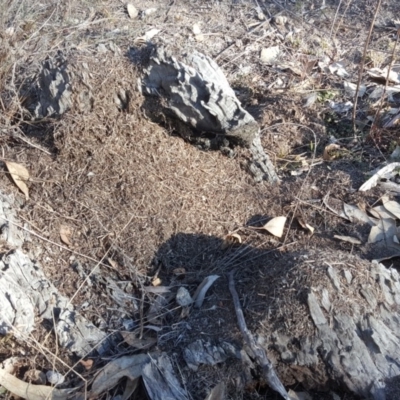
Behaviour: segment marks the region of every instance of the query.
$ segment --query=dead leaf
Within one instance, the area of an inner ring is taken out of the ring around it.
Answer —
[[[358,208],[362,211],[366,213],[367,211],[367,205],[365,201],[363,200],[359,200],[357,204]]]
[[[303,229],[309,230],[311,233],[312,235],[314,232],[314,228],[310,225],[304,221],[302,217],[297,217],[297,220],[300,225]]]
[[[148,16],[155,13],[157,10],[157,8],[153,7],[151,8],[145,9],[143,12],[143,14],[144,16]]]
[[[139,350],[143,350],[151,348],[151,347],[157,343],[157,339],[155,338],[144,338],[140,339],[135,332],[124,332],[122,331],[120,332],[125,342],[130,346],[135,348]]]
[[[154,355],[149,363],[144,364],[142,378],[144,383],[148,398],[155,400],[171,399],[178,400],[187,400],[192,397],[189,396],[186,390],[182,388],[180,381],[176,375],[175,370],[167,353],[163,353],[158,356]]]
[[[388,82],[389,81],[396,83],[400,83],[400,74],[394,70],[390,70],[389,75],[388,77],[388,67],[386,67],[382,69],[378,68],[373,68],[367,71],[368,74],[373,77],[385,80],[388,78]]]
[[[179,288],[176,295],[176,301],[178,304],[179,305],[183,307],[186,307],[193,303],[193,300],[189,292],[186,288],[182,286],[182,287]]]
[[[353,103],[350,101],[344,102],[336,102],[332,100],[329,100],[328,103],[329,107],[334,111],[337,113],[346,113],[353,108]]]
[[[378,219],[395,219],[396,217],[387,210],[386,209],[383,205],[379,205],[381,206],[377,206],[368,210],[371,215]]]
[[[270,64],[275,64],[280,53],[280,49],[279,46],[272,46],[274,47],[264,48],[261,50],[260,59],[262,63],[272,65]]]
[[[373,259],[376,261],[380,263],[383,261],[391,260],[391,259],[400,257],[400,252],[396,253],[395,253],[385,257],[377,259]]]
[[[214,387],[206,398],[205,400],[225,400],[225,397],[226,387],[224,382],[221,382]]]
[[[221,247],[223,250],[233,245],[242,243],[242,240],[240,235],[236,233],[229,233],[229,234],[225,236],[224,241],[221,246]]]
[[[372,227],[368,239],[368,243],[374,243],[382,241],[387,241],[390,245],[393,241],[393,237],[397,234],[396,221],[393,219],[381,219],[376,226]]]
[[[347,242],[358,245],[362,244],[362,243],[359,239],[348,236],[334,235],[334,239],[335,238],[339,240]]]
[[[150,356],[146,354],[138,354],[130,356],[126,356],[115,359],[108,363],[96,376],[93,382],[91,391],[88,396],[89,397],[95,398],[99,396],[115,386],[121,378],[126,377],[129,379],[134,380],[142,375],[142,369],[145,364],[150,361]]]
[[[70,241],[72,235],[72,231],[70,227],[66,225],[61,225],[60,228],[60,235],[61,241],[65,244],[69,246],[73,246],[72,245]]]
[[[344,81],[344,85],[345,93],[350,96],[353,97],[354,97],[356,92],[357,86],[356,84],[346,81]],[[365,85],[360,85],[359,88],[358,93],[358,97],[362,97],[365,93],[367,88],[366,87]]]
[[[329,70],[332,74],[337,73],[335,74],[343,78],[349,76],[349,73],[345,70],[343,62],[337,62],[330,64],[328,67]]]
[[[157,294],[156,298],[152,301],[149,309],[146,316],[147,322],[153,324],[152,326],[159,325],[163,325],[163,317],[169,303],[175,296],[171,293],[160,293],[162,294]],[[148,324],[146,327],[147,329],[151,329]]]
[[[323,160],[328,161],[334,160],[337,156],[334,151],[339,149],[341,148],[340,145],[334,144],[336,143],[331,143],[325,147],[323,154]]]
[[[46,377],[48,382],[53,385],[59,385],[65,382],[65,376],[57,371],[50,370],[46,372]]]
[[[193,300],[195,303],[195,307],[199,309],[202,305],[204,301],[205,296],[208,290],[211,286],[219,277],[218,275],[211,275],[207,277],[206,277],[198,287],[195,292],[193,296]]]
[[[345,203],[343,204],[344,212],[350,221],[354,223],[356,222],[360,222],[368,224],[372,226],[373,226],[378,222],[373,220],[364,212],[365,211],[360,210],[357,206],[351,205]]]
[[[268,232],[277,237],[282,237],[284,228],[287,218],[283,216],[279,216],[272,219],[263,226],[263,229],[267,230]]]
[[[394,215],[397,219],[400,219],[400,204],[395,201],[389,201],[384,203],[383,202],[383,207],[390,213]]]
[[[25,182],[29,180],[30,175],[28,170],[22,165],[14,162],[5,161],[5,164],[10,174],[12,179],[16,185],[21,191],[25,196],[26,200],[29,200],[29,190]]]
[[[127,5],[127,11],[130,18],[133,19],[137,18],[139,14],[139,12],[135,6],[133,4],[129,3]]]
[[[93,361],[92,359],[88,359],[86,360],[80,360],[80,362],[84,367],[86,371],[87,369],[87,371],[91,369],[93,365]]]
[[[347,220],[349,220],[348,216],[345,214],[344,209],[344,202],[340,200],[330,197],[328,192],[328,194],[323,198],[323,204],[331,211],[335,214]]]
[[[313,92],[305,98],[306,101],[304,105],[306,107],[310,107],[317,101],[318,97],[318,96],[317,92]]]
[[[57,389],[53,387],[49,386],[41,385],[36,385],[29,383],[24,382],[9,373],[5,370],[0,368],[0,385],[2,386],[11,393],[24,399],[35,400],[49,399],[66,400],[70,398],[73,393],[75,395],[71,397],[79,397],[76,389]]]
[[[365,191],[369,190],[377,185],[382,178],[390,180],[390,177],[395,175],[395,171],[400,169],[400,163],[398,162],[393,162],[384,167],[380,169],[369,179],[359,188],[359,191]]]

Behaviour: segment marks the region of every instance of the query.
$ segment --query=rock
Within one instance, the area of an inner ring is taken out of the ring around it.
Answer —
[[[62,53],[63,52],[58,52],[57,56],[46,60],[42,64],[41,70],[38,74],[37,83],[37,90],[38,102],[35,107],[34,112],[36,118],[43,118],[45,117],[61,115],[67,111],[72,105],[71,97],[72,91],[70,82],[70,78],[67,66],[67,62]]]
[[[179,61],[162,48],[158,48],[151,57],[148,67],[145,69],[142,84],[142,93],[159,98],[159,106],[165,116],[182,122],[192,129],[188,131],[180,124],[175,124],[179,133],[186,138],[198,137],[203,133],[215,135],[215,139],[220,141],[226,138],[231,142],[250,148],[252,158],[250,170],[255,176],[257,181],[264,179],[277,183],[279,180],[271,163],[261,144],[258,124],[248,112],[244,110],[219,66],[210,58],[196,51],[182,57],[183,61]]]

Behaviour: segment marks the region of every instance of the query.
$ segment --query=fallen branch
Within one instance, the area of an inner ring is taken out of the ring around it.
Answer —
[[[289,394],[287,392],[276,373],[263,348],[259,346],[251,333],[248,329],[246,324],[238,295],[235,286],[233,276],[233,270],[229,274],[229,289],[233,299],[234,305],[239,327],[247,345],[248,345],[256,357],[256,361],[262,369],[263,373],[263,377],[272,389],[279,393],[285,400],[290,400]]]

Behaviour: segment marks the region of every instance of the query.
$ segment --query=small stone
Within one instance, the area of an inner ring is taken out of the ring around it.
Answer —
[[[127,10],[128,14],[131,19],[136,19],[138,17],[139,13],[139,12],[135,6],[133,4],[129,3],[127,5]]]
[[[176,300],[179,305],[183,307],[185,307],[193,303],[193,299],[192,299],[188,290],[184,287],[180,287],[178,290],[176,297]]]
[[[48,382],[54,385],[58,385],[63,383],[65,380],[64,376],[61,374],[57,372],[53,371],[49,370],[51,371],[47,371],[46,375]]]

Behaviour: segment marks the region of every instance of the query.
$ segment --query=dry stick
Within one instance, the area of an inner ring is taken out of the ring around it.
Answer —
[[[239,327],[246,343],[254,354],[258,363],[262,369],[263,373],[263,377],[272,389],[279,393],[285,400],[291,400],[287,392],[275,371],[263,348],[258,345],[252,334],[248,329],[245,321],[238,294],[235,287],[232,270],[229,274],[229,289],[231,293],[234,305]]]
[[[364,47],[359,73],[354,99],[354,104],[353,108],[352,117],[353,130],[355,133],[356,129],[356,122],[355,124],[356,116],[356,112],[358,99],[358,95],[362,77],[366,56],[367,49],[369,44],[372,33],[372,32],[377,15],[382,2],[382,0],[378,0],[378,1],[375,12],[373,18],[371,22],[370,28]]]
[[[392,51],[391,58],[388,68],[385,85],[384,90],[381,96],[379,106],[375,114],[372,126],[376,126],[379,121],[379,115],[383,106],[383,103],[385,95],[386,94],[389,81],[389,76],[395,60],[395,54],[399,40],[400,32],[400,28],[397,30],[396,41]]]
[[[103,261],[110,251],[112,247],[112,245],[111,245],[104,254],[100,261],[98,261],[96,265],[81,284],[76,291],[69,301],[67,305],[72,304],[72,302],[77,295],[85,284],[86,284],[92,275],[102,263]],[[114,244],[118,238],[122,233],[130,224],[132,220],[135,217],[132,214],[130,218],[126,224],[116,236],[115,241],[111,244]]]
[[[332,38],[332,34],[333,32],[334,26],[336,22],[337,17],[342,3],[342,0],[340,0],[335,13],[331,28],[330,34],[330,38]]]
[[[99,264],[108,268],[112,268],[110,266],[104,263],[84,254],[80,253],[60,244],[48,239],[29,229],[21,225],[9,220],[6,218],[2,217],[3,220],[19,228],[40,239],[67,251],[71,252],[71,253],[87,259],[94,262]]]
[[[353,1],[354,0],[349,0],[343,13],[341,17],[341,19],[337,25],[336,31],[335,31],[333,39],[334,38],[335,38],[340,27],[341,26],[349,27],[346,25],[342,25],[343,19],[344,21],[344,16],[345,16],[348,10],[348,9]],[[356,29],[358,28],[353,27],[355,28],[351,27],[349,28]],[[331,33],[331,38],[332,36],[332,31]]]
[[[17,129],[21,131],[21,135],[9,133],[7,133],[8,136],[14,139],[18,139],[32,147],[37,149],[49,155],[51,155],[51,153],[40,146],[30,142],[29,140],[23,137],[23,134],[21,128],[17,127],[19,128]]]

